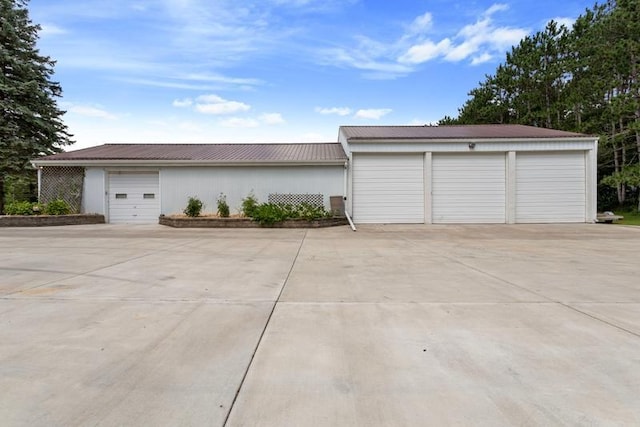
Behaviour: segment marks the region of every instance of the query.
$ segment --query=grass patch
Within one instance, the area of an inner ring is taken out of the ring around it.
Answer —
[[[617,215],[621,215],[625,218],[617,222],[618,224],[625,225],[631,225],[640,226],[640,212],[634,211],[619,211],[621,212],[616,212]]]

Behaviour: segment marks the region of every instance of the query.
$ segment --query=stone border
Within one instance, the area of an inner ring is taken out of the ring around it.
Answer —
[[[262,225],[255,221],[249,218],[229,218],[207,217],[195,217],[197,218],[182,217],[160,216],[158,224],[178,228],[318,228],[347,225],[349,224],[346,218],[327,218],[309,221],[305,220],[287,220],[271,225]]]
[[[94,214],[73,214],[71,215],[34,215],[30,216],[14,215],[8,215],[0,216],[0,227],[32,227],[55,226],[77,225],[100,224],[105,224],[105,219],[104,215]]]

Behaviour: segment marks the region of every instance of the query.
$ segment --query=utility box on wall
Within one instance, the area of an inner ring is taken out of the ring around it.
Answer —
[[[330,205],[333,216],[337,216],[341,217],[345,216],[345,213],[344,200],[343,196],[330,196]]]

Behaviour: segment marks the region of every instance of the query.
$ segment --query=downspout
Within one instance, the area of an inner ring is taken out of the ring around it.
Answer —
[[[345,211],[345,215],[349,223],[351,228],[354,232],[357,231],[355,226],[351,218],[346,210]]]

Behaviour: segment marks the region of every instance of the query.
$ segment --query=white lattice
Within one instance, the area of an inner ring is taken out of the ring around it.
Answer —
[[[321,194],[285,194],[273,193],[268,196],[268,203],[282,204],[297,205],[301,203],[306,203],[318,207],[324,207],[324,196]]]
[[[69,204],[72,213],[79,213],[81,208],[82,192],[84,176],[84,168],[80,167],[56,166],[51,167],[42,167],[40,194],[40,203],[47,203],[56,199],[63,199]]]

